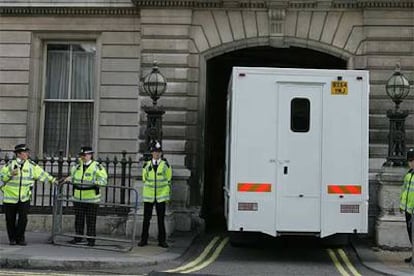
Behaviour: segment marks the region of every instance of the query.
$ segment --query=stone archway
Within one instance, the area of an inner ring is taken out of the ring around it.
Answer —
[[[225,138],[226,110],[226,103],[227,85],[231,71],[232,66],[278,67],[301,68],[346,69],[348,61],[325,53],[300,47],[280,48],[275,48],[268,46],[260,46],[241,49],[219,55],[206,60],[205,69],[206,78],[205,83],[205,106],[204,131],[202,145],[204,146],[203,153],[203,167],[200,169],[204,172],[202,183],[204,183],[203,191],[202,214],[206,221],[207,229],[214,229],[224,227],[224,196],[222,187],[224,186]]]
[[[362,43],[364,36],[362,29],[362,12],[354,10],[349,11],[293,9],[286,7],[276,7],[270,6],[266,9],[250,10],[237,9],[221,10],[194,10],[191,14],[190,45],[197,58],[198,67],[200,135],[201,139],[197,149],[199,157],[196,176],[202,199],[196,201],[202,204],[202,215],[207,221],[207,226],[211,226],[211,217],[221,226],[223,221],[223,192],[222,194],[224,155],[224,135],[225,107],[224,103],[227,81],[231,66],[235,65],[250,66],[263,66],[317,68],[355,69],[355,57],[361,54],[363,50]],[[280,52],[285,54],[275,58],[270,58],[265,54]],[[292,54],[299,57],[289,59]]]
[[[340,9],[323,7],[319,10],[314,7],[292,5],[272,6],[257,6],[253,8],[229,6],[177,9],[141,9],[142,39],[141,70],[148,70],[155,58],[163,66],[163,70],[170,82],[169,89],[170,97],[164,97],[159,103],[177,112],[164,119],[172,125],[179,125],[184,135],[169,129],[172,136],[165,143],[176,163],[189,171],[189,178],[176,183],[175,200],[177,206],[193,205],[198,207],[209,200],[205,192],[205,169],[206,149],[205,145],[206,133],[206,108],[208,108],[207,71],[210,62],[215,58],[241,50],[262,46],[277,49],[291,49],[295,48],[324,53],[332,57],[336,57],[344,62],[344,67],[351,69],[364,68],[363,53],[364,49],[363,14],[360,9]]]

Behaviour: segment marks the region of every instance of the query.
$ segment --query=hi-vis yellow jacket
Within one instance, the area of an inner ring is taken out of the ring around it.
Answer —
[[[97,162],[93,160],[84,172],[83,167],[83,163],[80,159],[79,163],[71,168],[71,175],[74,192],[73,196],[73,200],[88,203],[99,203],[100,201],[101,195],[99,187],[107,185],[107,174],[106,170],[102,165]]]
[[[0,171],[0,179],[5,184],[1,188],[4,194],[3,201],[5,203],[9,203],[26,202],[30,200],[31,196],[31,191],[35,181],[38,180],[42,182],[47,181],[51,183],[55,182],[55,178],[43,170],[41,167],[31,160],[25,160],[21,165],[14,159],[7,163]],[[18,168],[18,174],[13,176],[12,171]]]
[[[171,188],[172,169],[166,160],[161,159],[156,172],[154,168],[151,160],[146,162],[143,168],[142,174],[143,184],[143,202],[162,202],[170,200]]]
[[[412,168],[405,176],[401,194],[400,199],[400,209],[411,214],[413,214],[414,208],[414,171]]]

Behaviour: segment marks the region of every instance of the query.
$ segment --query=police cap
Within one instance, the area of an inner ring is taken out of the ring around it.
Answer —
[[[79,155],[92,154],[94,153],[93,149],[91,148],[93,147],[87,146],[82,146],[80,150]]]
[[[414,148],[412,148],[408,150],[407,155],[407,160],[410,161],[414,160]]]
[[[161,144],[157,141],[153,141],[151,144],[150,151],[153,152],[161,152],[162,150]]]
[[[16,145],[14,149],[14,153],[16,153],[16,154],[21,152],[25,152],[30,150],[27,146],[26,148],[26,144],[20,144]]]

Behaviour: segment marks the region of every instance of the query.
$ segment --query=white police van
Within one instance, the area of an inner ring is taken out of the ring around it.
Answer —
[[[369,76],[368,71],[234,67],[229,87],[227,106],[227,131],[225,197],[225,214],[229,231],[260,232],[273,236],[288,234],[309,235],[324,237],[338,233],[368,233],[368,112]]]

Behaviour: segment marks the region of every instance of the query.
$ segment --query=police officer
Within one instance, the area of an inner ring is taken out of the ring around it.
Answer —
[[[27,245],[25,238],[25,232],[28,220],[28,216],[33,185],[36,180],[43,182],[56,183],[56,179],[45,171],[38,165],[29,159],[29,148],[24,144],[19,144],[15,146],[14,151],[16,158],[8,162],[0,171],[0,178],[4,185],[0,188],[4,194],[3,201],[3,206],[6,220],[7,230],[10,245],[19,245],[23,246]],[[17,224],[16,223],[16,216],[18,217]]]
[[[74,191],[73,196],[75,211],[75,227],[76,235],[84,235],[85,218],[86,220],[87,232],[87,236],[96,236],[96,224],[97,210],[101,198],[100,187],[107,185],[107,173],[104,167],[93,159],[93,154],[94,152],[90,146],[83,146],[79,153],[79,163],[71,168],[70,176],[65,179],[66,182],[72,182]],[[75,244],[80,243],[84,240],[80,237],[76,237],[68,243]],[[95,246],[95,239],[91,238],[87,238],[87,246]]]
[[[158,230],[158,244],[160,247],[167,248],[166,237],[165,222],[164,222],[166,207],[166,202],[170,200],[171,186],[172,170],[166,159],[162,158],[162,149],[160,143],[154,140],[150,149],[152,157],[153,158],[144,164],[142,172],[143,190],[144,212],[144,216],[141,239],[137,246],[144,246],[148,244],[149,228],[152,215],[153,206],[155,205],[157,214]]]
[[[400,208],[405,214],[406,221],[406,225],[410,242],[412,243],[412,224],[411,220],[413,219],[414,203],[414,149],[410,149],[407,153],[407,160],[409,164],[409,170],[405,176],[401,194],[400,199]],[[408,263],[412,262],[412,257],[407,257],[404,261]]]

